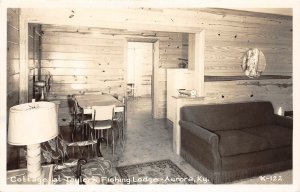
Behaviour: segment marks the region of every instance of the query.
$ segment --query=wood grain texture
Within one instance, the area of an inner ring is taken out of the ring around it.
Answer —
[[[242,56],[247,49],[256,47],[262,50],[266,56],[267,66],[264,75],[277,75],[292,76],[292,33],[293,29],[292,22],[292,17],[276,15],[255,13],[220,9],[100,9],[88,9],[90,10],[79,9],[75,10],[76,16],[70,19],[70,10],[64,9],[58,9],[54,12],[48,10],[46,15],[45,10],[31,9],[24,10],[29,18],[51,24],[58,24],[54,26],[49,25],[45,30],[45,46],[54,42],[61,44],[66,39],[65,45],[73,45],[72,38],[78,39],[80,46],[84,46],[84,41],[93,46],[99,45],[102,46],[115,47],[114,43],[110,43],[113,39],[132,38],[135,36],[139,39],[146,38],[152,41],[155,38],[159,39],[159,34],[153,31],[165,31],[161,33],[169,33],[166,31],[181,32],[192,32],[205,30],[205,40],[204,75],[221,76],[239,76],[243,75],[240,68]],[[179,49],[187,49],[188,42],[186,37],[181,37],[174,35],[170,36],[170,40],[166,35],[161,35],[160,45],[161,53],[163,53],[165,48],[169,47],[174,49],[171,53],[167,51],[165,55],[160,55],[160,59],[159,63],[161,68],[172,68],[176,67],[178,54],[185,57],[189,55]],[[74,48],[74,52],[82,53],[79,59],[86,59],[85,51],[81,52],[82,48],[78,49]],[[61,24],[74,26],[60,28]],[[57,51],[49,48],[45,52],[53,52]],[[62,58],[68,55],[58,55]],[[97,37],[95,41],[90,40]],[[163,79],[163,75],[158,75]],[[99,27],[102,28],[99,33]]]
[[[19,14],[17,10],[8,9],[7,14],[8,18],[7,23],[7,40],[8,38],[7,47],[7,110],[11,107],[18,104],[19,102],[19,84],[20,72],[20,68],[19,64],[20,64],[19,58],[20,60],[19,51]]]
[[[6,112],[7,110],[7,121],[9,117],[9,109],[13,106],[19,104],[19,95],[20,67],[19,44],[19,9],[12,9],[8,8],[7,11],[7,57],[6,61],[7,69],[7,84],[6,86],[7,90],[6,94],[7,100]],[[18,147],[13,147],[7,144],[7,150],[6,154],[7,168],[10,169],[17,169],[19,165],[14,162],[18,162],[19,155],[18,152]]]
[[[275,75],[264,75],[260,76],[257,78],[250,78],[244,75],[242,76],[205,76],[204,78],[205,82],[225,81],[234,81],[241,80],[256,81],[269,79],[289,79],[293,78],[291,76]]]
[[[230,11],[226,13],[217,13],[221,10],[214,10],[214,12],[208,13],[206,9],[162,9],[159,11],[146,10],[142,8],[132,9],[85,9],[75,9],[76,17],[69,18],[71,11],[70,9],[61,9],[56,9],[55,12],[49,10],[46,15],[44,10],[27,9],[26,13],[29,17],[37,21],[43,21],[50,24],[65,24],[81,26],[83,25],[92,27],[101,26],[107,28],[124,29],[147,30],[163,31],[186,32],[196,31],[198,29],[199,33],[199,28],[227,30],[232,30],[232,28],[239,30],[244,30],[245,28],[249,30],[256,30],[260,28],[260,22],[268,26],[267,28],[259,29],[267,31],[270,26],[275,29],[279,26],[285,26],[287,22],[291,22],[289,17],[279,16],[273,16],[271,17],[266,14],[251,13],[243,16],[244,12],[239,10],[239,14],[231,14]],[[249,23],[249,26],[245,26],[245,23]],[[259,22],[255,22],[257,18]]]
[[[19,72],[19,59],[14,59],[8,58],[7,61],[7,76],[14,75],[14,74],[18,74]]]
[[[42,29],[44,33],[41,46],[42,52],[42,61],[41,59],[42,68],[49,71],[53,76],[53,84],[51,84],[51,93],[49,97],[62,98],[63,94],[67,95],[79,93],[85,91],[101,91],[113,93],[117,93],[123,95],[126,89],[125,83],[124,54],[124,40],[134,38],[142,41],[146,38],[157,40],[163,45],[159,48],[160,68],[171,68],[178,67],[179,62],[178,58],[187,58],[188,43],[187,34],[162,32],[115,30],[111,29],[65,26],[47,25],[43,25]],[[166,73],[160,73],[159,78],[164,81],[163,86],[159,86],[159,102],[166,103]],[[142,78],[143,86],[148,86],[151,81],[150,76],[146,76]],[[164,111],[165,105],[159,104],[159,111]],[[159,117],[163,117],[162,112]]]
[[[213,76],[218,77],[215,82],[211,79],[205,82],[205,91],[206,97],[226,102],[228,100],[232,101],[241,99],[248,100],[253,100],[262,99],[271,101],[275,109],[282,106],[286,110],[292,110],[292,80],[286,77],[292,77],[293,66],[292,57],[292,19],[288,17],[265,17],[264,15],[250,16],[243,15],[233,11],[231,16],[234,22],[238,18],[244,21],[244,30],[240,27],[242,23],[237,22],[237,25],[233,26],[231,32],[227,25],[225,30],[220,30],[216,28],[211,28],[206,31],[205,63],[204,76]],[[251,48],[258,48],[265,54],[267,65],[263,74],[264,78],[253,79],[237,78],[244,76],[241,66],[243,57],[246,51]],[[226,18],[231,12],[225,11]],[[218,21],[216,24],[219,25]]]

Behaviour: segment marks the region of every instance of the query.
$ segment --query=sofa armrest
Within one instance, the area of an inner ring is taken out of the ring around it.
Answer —
[[[293,129],[293,119],[289,117],[282,116],[275,114],[274,113],[275,119],[276,124],[284,127],[289,127],[287,128]]]
[[[201,170],[209,174],[208,178],[215,180],[214,177],[218,177],[221,173],[221,157],[219,151],[219,136],[214,133],[199,126],[191,122],[180,120],[179,123],[181,127],[181,150],[183,150],[195,159],[191,161],[194,161],[195,166],[206,167]]]
[[[190,132],[194,134],[201,139],[209,144],[213,144],[217,146],[218,144],[218,136],[214,133],[207,130],[191,122],[180,120],[179,123],[182,129],[183,128],[188,129]]]

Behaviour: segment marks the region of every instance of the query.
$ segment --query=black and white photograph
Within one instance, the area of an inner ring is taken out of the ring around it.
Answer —
[[[300,2],[296,0],[278,1],[214,1],[210,2],[182,1],[167,2],[143,1],[36,1],[0,0],[1,12],[0,82],[1,150],[0,191],[196,191],[300,191],[299,178],[299,123],[294,118],[298,108],[297,72],[299,59],[295,56],[299,48],[299,14]]]

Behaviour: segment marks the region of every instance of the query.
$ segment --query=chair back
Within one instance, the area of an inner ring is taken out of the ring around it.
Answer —
[[[99,121],[112,120],[114,115],[114,111],[115,105],[110,105],[106,106],[93,106],[92,109],[92,116],[94,121]]]
[[[77,100],[73,97],[72,96],[72,101],[73,107],[72,105],[73,109],[73,113],[76,115],[80,114],[81,112],[81,110],[79,106],[78,107],[78,103]]]

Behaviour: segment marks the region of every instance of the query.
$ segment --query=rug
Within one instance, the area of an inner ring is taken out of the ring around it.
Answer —
[[[116,167],[116,171],[117,170],[121,178],[121,182],[124,184],[194,184],[193,178],[190,177],[185,173],[175,164],[170,160],[159,160],[161,161],[150,162],[126,166]]]

